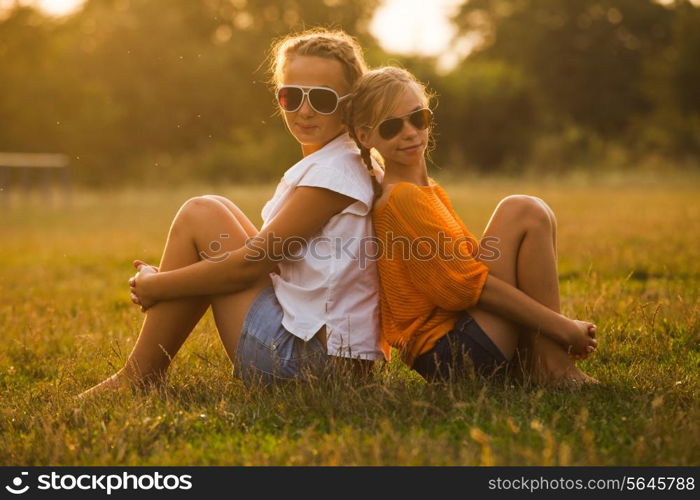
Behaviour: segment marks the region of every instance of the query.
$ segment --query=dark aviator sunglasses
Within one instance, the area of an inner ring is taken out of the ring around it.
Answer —
[[[427,108],[423,108],[412,112],[402,117],[395,117],[382,121],[378,126],[378,130],[381,137],[385,140],[389,140],[393,138],[403,130],[404,123],[407,119],[417,130],[424,130],[430,126],[433,118],[433,114],[431,110]]]

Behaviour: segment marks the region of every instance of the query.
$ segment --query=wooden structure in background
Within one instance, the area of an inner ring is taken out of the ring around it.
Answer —
[[[15,185],[19,185],[27,196],[31,193],[33,187],[41,185],[44,201],[48,202],[52,200],[52,186],[58,186],[63,193],[62,198],[66,204],[70,201],[69,156],[61,154],[29,153],[0,153],[0,203],[5,205],[9,204]]]

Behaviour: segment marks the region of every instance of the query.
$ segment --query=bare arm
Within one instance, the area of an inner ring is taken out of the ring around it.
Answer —
[[[478,306],[499,316],[543,333],[561,345],[565,348],[570,348],[573,354],[587,354],[589,345],[595,349],[596,343],[595,336],[595,327],[589,323],[570,319],[563,315],[552,310],[538,302],[517,288],[494,276],[488,275],[478,302]]]
[[[231,253],[227,258],[217,262],[207,260],[203,260],[185,267],[169,271],[147,274],[136,279],[132,290],[144,307],[148,307],[155,302],[193,296],[232,293],[249,288],[256,280],[273,270],[280,260],[288,256],[291,251],[298,250],[300,239],[307,240],[315,234],[335,215],[354,202],[353,198],[326,189],[313,187],[297,187],[282,209],[268,225],[244,246]]]
[[[434,210],[424,193],[414,186],[405,184],[394,187],[394,224],[391,228],[393,234],[412,241],[427,240],[442,251],[435,253],[426,252],[431,258],[409,258],[404,260],[406,270],[414,285],[437,306],[452,311],[463,311],[477,305],[481,308],[513,322],[541,332],[571,351],[575,355],[585,355],[590,351],[588,347],[595,347],[595,328],[592,324],[570,319],[544,306],[514,286],[491,275],[487,266],[475,256],[469,243],[476,241],[463,224],[461,232],[450,232],[451,219]]]

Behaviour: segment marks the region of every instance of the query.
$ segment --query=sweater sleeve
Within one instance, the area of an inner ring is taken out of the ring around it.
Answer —
[[[441,210],[428,194],[423,192],[419,187],[405,182],[395,186],[390,202],[385,209],[391,210],[392,228],[393,235],[384,242],[389,246],[386,250],[389,257],[403,259],[408,274],[416,289],[426,295],[432,303],[441,308],[454,311],[464,310],[477,304],[488,274],[488,267],[477,259],[478,251],[478,240],[468,233],[464,234],[458,221],[447,211]]]
[[[436,183],[435,185],[435,189],[438,196],[458,224],[465,235],[469,235],[470,239],[471,237],[475,243],[478,242],[478,239],[474,238],[472,234],[463,221],[456,212],[453,207],[451,201],[449,197],[445,191],[440,185]]]

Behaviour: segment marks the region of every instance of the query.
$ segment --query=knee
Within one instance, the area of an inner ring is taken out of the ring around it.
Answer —
[[[176,220],[181,222],[185,221],[200,220],[202,217],[207,218],[211,216],[222,209],[221,203],[207,195],[193,197],[184,202],[179,211]]]
[[[555,214],[551,207],[542,199],[538,197],[533,197],[543,208],[546,214],[549,218],[550,224],[554,227],[556,227],[557,221]]]
[[[217,202],[211,198],[210,195],[203,195],[190,198],[184,202],[180,210],[188,213],[205,211],[211,208],[212,205]]]
[[[526,224],[529,226],[553,226],[557,223],[554,214],[550,207],[540,198],[534,196],[518,194],[508,196],[502,199],[497,208],[504,215],[520,223]]]
[[[204,198],[226,205],[232,202],[225,197],[220,195],[212,194],[207,194],[199,196],[199,198]]]

